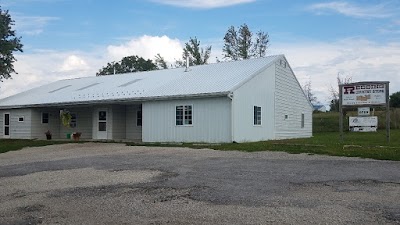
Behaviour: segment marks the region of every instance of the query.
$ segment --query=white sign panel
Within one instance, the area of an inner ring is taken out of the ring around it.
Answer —
[[[378,122],[378,117],[376,116],[372,116],[368,117],[349,117],[349,128],[351,131],[362,132],[373,132],[377,130]]]
[[[358,108],[358,116],[369,116],[370,114],[370,107],[362,107]]]
[[[342,105],[371,105],[386,104],[386,93],[385,84],[350,84],[342,86]]]
[[[377,116],[371,116],[369,117],[349,117],[349,125],[350,127],[357,126],[364,126],[368,127],[377,126],[378,124],[378,120]]]

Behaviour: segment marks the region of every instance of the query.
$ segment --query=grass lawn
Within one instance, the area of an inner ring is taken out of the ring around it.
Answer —
[[[176,146],[194,148],[209,148],[217,150],[235,150],[248,152],[265,151],[281,151],[296,154],[302,153],[352,157],[358,157],[385,160],[393,160],[400,161],[400,130],[391,130],[391,141],[388,145],[386,141],[386,132],[382,131],[370,133],[355,133],[345,132],[345,139],[343,143],[340,140],[339,132],[333,132],[315,133],[313,138],[296,139],[267,141],[243,143],[230,143],[217,145],[199,144],[181,144],[183,145],[153,143],[155,144],[143,144],[147,146]],[[137,145],[132,143],[128,143],[128,145]]]
[[[68,143],[68,141],[55,141],[39,140],[35,140],[15,139],[0,139],[0,153],[4,153],[10,151],[19,150],[25,147],[34,147],[50,145]]]
[[[162,144],[158,143],[148,144],[138,144],[149,146],[167,146],[171,147],[176,146],[194,148],[209,148],[217,150],[235,150],[248,152],[265,151],[281,151],[296,154],[302,153],[352,157],[358,157],[385,160],[393,160],[400,161],[400,129],[395,130],[391,130],[391,142],[387,144],[385,131],[381,131],[369,133],[357,133],[345,132],[345,141],[340,143],[339,132],[326,132],[314,133],[314,137],[301,139],[278,140],[243,143],[211,144]],[[21,149],[24,147],[31,147],[67,143],[69,142],[38,140],[24,140],[0,139],[0,153]],[[134,143],[127,143],[127,145],[139,145]]]

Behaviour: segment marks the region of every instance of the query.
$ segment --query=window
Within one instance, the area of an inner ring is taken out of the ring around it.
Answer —
[[[42,123],[45,124],[49,123],[49,113],[42,113]]]
[[[261,125],[261,107],[255,106],[254,107],[254,125]]]
[[[142,126],[142,110],[138,110],[137,113],[137,120],[136,123],[137,121],[137,126]]]
[[[305,113],[301,114],[301,128],[304,128],[305,120],[304,122],[305,118],[305,115],[303,114]]]
[[[77,124],[77,120],[76,115],[75,113],[71,113],[71,117],[70,126],[72,128],[76,128]]]
[[[22,116],[18,117],[18,122],[24,122],[24,118],[25,117]]]
[[[183,106],[176,106],[176,125],[192,125],[193,121],[192,106],[193,105],[185,105]]]
[[[285,115],[285,119],[288,119],[288,115]]]

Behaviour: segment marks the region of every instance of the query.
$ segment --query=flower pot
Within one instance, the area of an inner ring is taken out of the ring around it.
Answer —
[[[49,140],[53,139],[52,138],[52,135],[46,135],[46,139]]]

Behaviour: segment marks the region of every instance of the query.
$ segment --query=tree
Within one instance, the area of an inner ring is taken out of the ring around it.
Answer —
[[[155,57],[155,64],[157,65],[158,69],[168,69],[167,63],[166,62],[164,58],[158,53]]]
[[[394,92],[391,96],[390,94],[390,99],[389,104],[390,102],[390,107],[395,108],[400,108],[400,91],[395,93]]]
[[[107,75],[126,73],[136,72],[143,71],[157,70],[158,69],[157,65],[153,63],[153,61],[149,59],[147,60],[141,57],[137,56],[126,56],[128,57],[124,57],[120,62],[115,62],[107,63],[107,66],[101,68],[97,74],[96,72],[96,76]]]
[[[253,49],[254,57],[263,57],[267,54],[266,53],[269,43],[269,37],[268,33],[262,32],[264,31],[260,31],[256,33],[256,40],[253,46]]]
[[[337,88],[333,88],[333,86],[330,87],[331,97],[332,99],[330,103],[330,111],[335,112],[339,112],[339,85],[344,84],[351,83],[352,81],[352,77],[347,76],[343,78],[340,77],[340,73],[338,73],[337,76]]]
[[[0,7],[0,82],[2,79],[6,79],[10,78],[12,73],[16,73],[13,64],[16,60],[12,52],[18,51],[22,52],[23,45],[21,43],[21,37],[16,37],[15,30],[10,29],[14,24],[14,20],[12,20],[10,14],[9,16],[8,10],[2,11],[1,6]]]
[[[205,49],[201,48],[200,47],[200,41],[195,37],[196,38],[191,38],[190,37],[189,42],[185,43],[185,47],[184,47],[182,56],[184,64],[188,58],[189,60],[189,64],[190,66],[207,64],[209,57],[210,59],[211,50],[211,46],[206,46]],[[180,63],[181,65],[182,67],[182,63]]]
[[[303,87],[303,91],[305,94],[307,98],[310,102],[312,104],[316,104],[317,102],[317,98],[315,97],[313,92],[312,91],[311,84],[311,80],[307,82]]]
[[[239,28],[238,45],[238,54],[239,58],[244,59],[248,59],[253,55],[252,50],[252,44],[253,46],[252,37],[252,33],[246,24],[244,24]]]
[[[266,51],[268,47],[269,41],[269,34],[262,31],[257,31],[255,38],[253,38],[253,34],[250,30],[247,24],[242,24],[237,31],[234,26],[229,27],[224,37],[224,43],[223,50],[225,59],[236,60],[263,57],[266,55]]]

